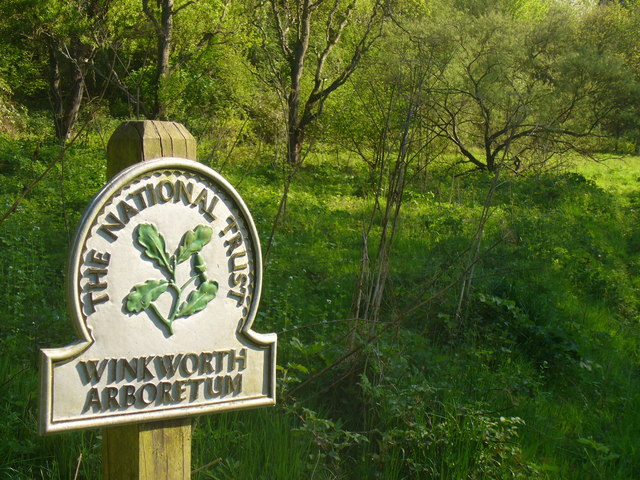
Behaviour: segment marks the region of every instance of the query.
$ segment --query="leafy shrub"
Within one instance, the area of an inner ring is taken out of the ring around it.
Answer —
[[[16,105],[11,99],[12,91],[8,83],[0,75],[0,134],[8,134],[15,135],[23,128],[24,108]]]
[[[578,344],[572,339],[570,334],[561,328],[557,321],[546,325],[537,324],[512,301],[489,295],[477,294],[477,301],[472,308],[477,325],[480,342],[495,346],[514,347],[537,366],[557,371],[575,365],[580,359]]]
[[[371,422],[376,448],[369,452],[367,461],[372,463],[370,472],[380,472],[380,476],[371,474],[369,478],[459,478],[478,479],[535,478],[538,473],[537,468],[524,459],[518,437],[518,429],[525,423],[521,418],[500,416],[488,413],[477,405],[458,405],[447,390],[435,388],[423,380],[419,380],[413,375],[412,382],[385,383],[374,385],[363,376],[361,384],[364,394],[371,396],[379,415]],[[393,475],[385,475],[392,470]]]

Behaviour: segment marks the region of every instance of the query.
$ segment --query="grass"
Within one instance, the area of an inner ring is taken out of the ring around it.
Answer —
[[[578,161],[570,172],[513,178],[495,193],[472,289],[462,316],[456,316],[462,255],[476,229],[491,178],[483,174],[453,178],[447,169],[435,166],[428,177],[415,177],[406,193],[399,234],[394,244],[381,324],[426,298],[439,294],[426,308],[418,309],[393,328],[291,398],[290,389],[343,355],[351,344],[350,306],[362,244],[362,223],[371,210],[364,165],[333,154],[310,156],[292,186],[285,222],[277,232],[265,276],[262,305],[254,327],[260,332],[279,332],[279,405],[271,410],[229,413],[199,418],[194,432],[193,463],[197,479],[274,478],[282,479],[443,478],[629,479],[639,477],[640,339],[638,325],[640,306],[640,231],[637,214],[640,160],[635,157],[613,158],[597,164]],[[63,271],[69,236],[84,206],[101,185],[104,172],[100,140],[89,137],[70,152],[65,165],[52,172],[0,228],[0,331],[0,478],[75,478],[100,478],[100,433],[91,431],[44,438],[36,437],[37,349],[65,345],[74,339],[63,305]],[[268,235],[282,189],[279,169],[239,148],[236,159],[224,165],[224,172],[248,204],[264,243]],[[0,206],[7,209],[25,181],[33,179],[56,154],[56,147],[43,145],[34,161],[37,139],[1,139]],[[369,247],[375,249],[375,228]]]
[[[201,465],[206,468],[194,468],[197,472],[196,479],[205,479],[212,478],[230,480],[240,478],[297,480],[304,477],[311,449],[310,439],[296,432],[296,422],[292,417],[268,410],[227,413],[198,419],[194,437],[194,465]]]
[[[605,156],[599,162],[587,161],[577,161],[571,169],[596,182],[597,185],[610,192],[624,197],[625,195],[637,193],[640,180],[640,164],[638,157],[630,156]]]

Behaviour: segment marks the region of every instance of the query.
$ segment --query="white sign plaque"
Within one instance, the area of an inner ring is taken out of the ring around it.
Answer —
[[[216,172],[199,163],[179,158],[165,158],[136,164],[117,175],[97,195],[84,213],[70,257],[67,286],[69,312],[81,340],[64,348],[41,350],[41,429],[42,433],[186,416],[225,410],[271,405],[275,403],[276,334],[258,334],[251,329],[260,298],[262,269],[259,239],[248,209],[234,188]]]

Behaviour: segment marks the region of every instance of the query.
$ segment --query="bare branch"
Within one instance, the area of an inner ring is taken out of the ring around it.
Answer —
[[[142,0],[143,11],[152,24],[157,35],[161,35],[162,31],[161,27],[157,19],[149,6],[149,0]]]
[[[278,35],[278,43],[286,59],[287,58],[291,57],[292,53],[288,43],[288,39],[289,27],[283,25],[282,15],[278,8],[276,0],[269,0],[270,2],[273,15],[275,22],[276,31]]]
[[[326,26],[326,45],[321,55],[319,56],[314,80],[314,91],[319,91],[324,81],[322,73],[327,59],[333,49],[340,39],[344,29],[348,22],[354,7],[355,7],[355,2],[350,3],[345,12],[341,21],[335,29],[333,25],[333,21],[339,5],[339,0],[335,0],[334,6],[327,19]]]
[[[378,31],[374,33],[374,28],[383,8],[383,0],[379,0],[375,4],[371,14],[368,19],[366,28],[364,33],[357,45],[353,53],[349,63],[329,85],[323,88],[322,70],[316,69],[315,85],[307,100],[300,124],[303,128],[314,120],[322,111],[326,100],[330,94],[344,84],[356,69],[362,57],[382,34],[381,28],[383,24],[380,22]],[[342,25],[335,43],[338,41],[344,27]],[[328,56],[333,46],[326,52]],[[321,57],[322,62],[326,61],[326,56],[324,59]],[[323,68],[319,61],[318,67]]]
[[[177,8],[173,10],[173,14],[176,15],[181,11],[186,8],[190,6],[199,2],[199,0],[191,0],[189,1]]]

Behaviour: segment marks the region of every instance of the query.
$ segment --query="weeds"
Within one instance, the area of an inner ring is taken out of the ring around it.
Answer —
[[[333,153],[307,157],[288,193],[287,216],[273,241],[256,330],[279,332],[279,407],[266,411],[227,413],[198,419],[194,433],[193,464],[196,479],[354,479],[507,479],[627,479],[639,476],[640,387],[639,286],[638,171],[630,158],[595,166],[578,164],[569,172],[510,178],[495,189],[484,227],[482,248],[473,251],[473,282],[466,286],[464,316],[456,315],[461,293],[448,285],[458,285],[469,256],[464,254],[477,232],[491,178],[485,175],[459,175],[437,164],[430,165],[429,175],[408,175],[383,294],[376,322],[365,332],[355,330],[350,310],[362,250],[361,218],[373,209],[365,193],[366,165]],[[74,340],[62,300],[67,237],[63,209],[71,227],[104,179],[102,141],[87,134],[67,152],[64,176],[54,166],[0,227],[0,387],[0,478],[25,479],[100,478],[100,432],[92,431],[41,438],[36,436],[37,349],[65,345]],[[21,183],[38,178],[56,158],[57,147],[42,143],[35,161],[32,154],[41,140],[0,137],[0,204],[5,212],[21,194]],[[239,187],[266,241],[277,208],[279,176],[267,159],[253,162],[225,160],[225,175]],[[383,232],[372,223],[368,240],[372,249]],[[244,159],[243,145],[236,146],[234,156]]]

